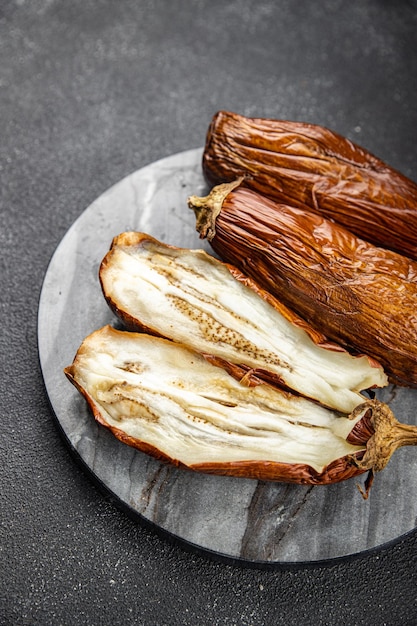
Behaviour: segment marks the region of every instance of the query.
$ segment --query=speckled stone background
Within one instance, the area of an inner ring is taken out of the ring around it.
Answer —
[[[228,565],[186,550],[131,519],[89,479],[70,454],[57,429],[44,388],[37,353],[37,312],[41,288],[51,255],[72,223],[101,193],[128,174],[166,155],[201,146],[212,114],[221,107],[246,114],[294,119],[323,124],[348,136],[416,180],[417,134],[417,3],[410,0],[261,1],[97,0],[3,0],[0,4],[0,311],[1,423],[0,458],[2,477],[0,484],[0,623],[8,625],[83,624],[206,625],[415,624],[417,619],[416,589],[417,535],[415,531],[383,550],[349,561],[265,571]]]

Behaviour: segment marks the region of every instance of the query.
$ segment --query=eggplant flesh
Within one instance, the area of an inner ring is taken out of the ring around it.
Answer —
[[[354,417],[344,416],[299,396],[295,396],[267,384],[259,384],[253,387],[244,386],[223,369],[212,364],[201,355],[180,344],[147,334],[116,330],[109,325],[90,334],[82,343],[72,364],[65,369],[66,375],[86,399],[97,421],[108,428],[118,439],[163,461],[201,471],[297,482],[337,482],[366,471],[351,463],[351,456],[362,457],[367,443],[348,443],[347,438],[368,408],[366,404]]]
[[[110,307],[129,329],[158,335],[187,346],[239,377],[245,376],[246,384],[262,379],[284,387],[342,413],[349,413],[366,398],[360,393],[365,389],[387,385],[387,377],[379,364],[365,356],[354,356],[334,345],[316,343],[307,330],[308,326],[238,270],[212,257],[202,250],[190,250],[167,245],[143,233],[123,233],[114,238],[110,249],[101,264],[99,275],[104,296]]]

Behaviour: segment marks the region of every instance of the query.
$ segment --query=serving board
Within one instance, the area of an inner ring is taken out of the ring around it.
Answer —
[[[149,522],[169,537],[181,541],[183,545],[232,562],[268,567],[283,565],[315,563],[354,556],[395,541],[415,528],[417,517],[417,449],[405,448],[397,451],[384,471],[377,475],[368,500],[363,500],[354,479],[332,486],[300,486],[202,474],[166,465],[118,441],[104,428],[96,424],[81,396],[64,376],[63,368],[71,363],[80,344],[87,335],[108,323],[119,325],[104,301],[98,279],[98,268],[115,235],[130,230],[145,232],[169,244],[212,251],[207,243],[200,240],[195,230],[194,214],[187,206],[186,199],[190,194],[204,195],[208,191],[201,172],[201,148],[173,155],[151,164],[131,174],[105,192],[86,209],[67,232],[53,255],[45,276],[39,304],[38,337],[40,361],[46,388],[56,420],[72,450],[94,478],[124,508],[139,520]],[[391,386],[376,394],[382,400],[388,402],[399,420],[408,423],[417,423],[417,391]]]

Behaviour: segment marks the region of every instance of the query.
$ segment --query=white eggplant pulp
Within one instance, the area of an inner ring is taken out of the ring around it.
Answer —
[[[363,414],[350,419],[302,397],[293,395],[267,384],[247,386],[236,380],[223,369],[212,364],[201,355],[177,343],[142,333],[121,331],[107,326],[86,337],[72,365],[66,368],[66,374],[87,399],[97,419],[127,443],[149,452],[148,446],[152,447],[154,455],[190,467],[208,464],[224,465],[242,462],[300,464],[309,466],[318,473],[335,460],[365,450],[365,446],[353,445],[345,440]]]

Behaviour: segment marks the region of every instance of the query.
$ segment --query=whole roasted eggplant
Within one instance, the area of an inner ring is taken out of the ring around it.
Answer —
[[[110,307],[130,330],[138,330],[162,336],[187,346],[240,378],[244,370],[248,384],[252,377],[264,379],[339,411],[349,413],[364,400],[361,390],[387,385],[387,378],[380,364],[365,356],[353,356],[336,345],[326,341],[322,334],[312,329],[278,301],[239,270],[216,259],[202,250],[191,250],[167,245],[143,233],[127,232],[116,236],[101,264],[99,275],[104,296]]]
[[[384,468],[395,449],[403,445],[414,445],[417,441],[417,427],[399,424],[386,404],[371,399],[359,405],[350,415],[341,415],[299,396],[291,394],[252,378],[250,386],[243,384],[199,354],[178,343],[146,334],[122,331],[106,326],[87,337],[80,347],[72,364],[65,369],[65,374],[85,398],[96,420],[107,428],[121,441],[165,462],[203,472],[294,483],[323,485],[341,481],[369,471],[363,495],[367,496],[374,473]],[[245,371],[241,370],[241,377],[245,380]]]
[[[246,185],[263,195],[270,196],[278,202],[313,210],[341,224],[358,236],[379,246],[392,249],[417,260],[417,184],[359,146],[345,138],[321,126],[297,122],[245,117],[231,112],[220,111],[213,118],[208,130],[203,157],[203,172],[211,185],[232,181],[243,175],[247,177]]]
[[[189,206],[195,211],[199,236],[208,238],[213,248],[223,260],[233,264],[293,310],[315,328],[350,351],[366,354],[380,361],[392,382],[417,387],[417,263],[390,250],[379,248],[357,237],[341,226],[313,212],[278,203],[242,186],[240,179],[233,183],[219,185],[205,198],[189,197]]]

